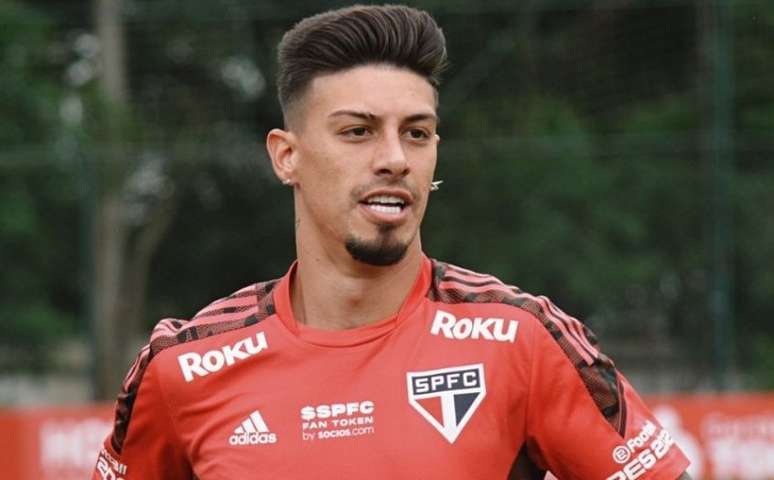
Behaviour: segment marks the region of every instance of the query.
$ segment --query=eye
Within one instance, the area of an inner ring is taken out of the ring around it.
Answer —
[[[370,133],[369,128],[362,126],[358,126],[347,129],[342,132],[344,136],[355,137],[364,137]]]
[[[427,130],[420,128],[412,128],[407,131],[408,136],[413,140],[425,140],[430,138],[430,134]]]

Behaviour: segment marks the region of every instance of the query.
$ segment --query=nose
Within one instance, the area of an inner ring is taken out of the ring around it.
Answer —
[[[390,177],[405,177],[410,171],[409,164],[400,135],[398,132],[388,134],[384,134],[380,141],[374,156],[373,168],[377,176]]]

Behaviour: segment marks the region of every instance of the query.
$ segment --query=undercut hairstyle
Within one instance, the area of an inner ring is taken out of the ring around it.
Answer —
[[[303,19],[284,35],[279,45],[278,59],[279,66],[277,80],[279,101],[287,124],[289,111],[298,99],[303,96],[313,79],[319,75],[333,73],[368,64],[385,64],[407,69],[426,79],[437,92],[440,82],[440,75],[447,63],[445,37],[433,18],[426,12],[409,7],[396,5],[370,6],[355,6],[329,11]]]

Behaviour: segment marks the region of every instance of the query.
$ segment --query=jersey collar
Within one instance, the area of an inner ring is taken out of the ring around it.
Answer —
[[[351,329],[332,331],[315,329],[299,323],[293,314],[290,296],[290,284],[297,267],[297,261],[293,263],[286,274],[281,278],[279,283],[273,292],[274,301],[277,316],[287,330],[300,339],[306,342],[322,346],[339,347],[349,347],[367,343],[390,333],[408,317],[420,304],[426,296],[432,280],[432,262],[423,254],[420,270],[412,288],[397,313],[383,320],[367,325]]]

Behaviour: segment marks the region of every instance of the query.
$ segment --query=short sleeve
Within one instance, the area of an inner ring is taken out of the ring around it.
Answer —
[[[530,386],[527,404],[527,448],[529,456],[539,468],[551,471],[559,479],[595,479],[614,480],[653,479],[675,480],[685,471],[689,463],[668,432],[664,430],[626,379],[616,369],[612,361],[598,350],[596,338],[588,328],[541,297],[542,310],[539,324],[534,331]]]
[[[127,375],[116,403],[115,421],[113,429],[107,438],[98,457],[92,480],[191,480],[193,476],[185,451],[180,445],[163,394],[154,364],[150,360],[147,347],[141,353]]]

